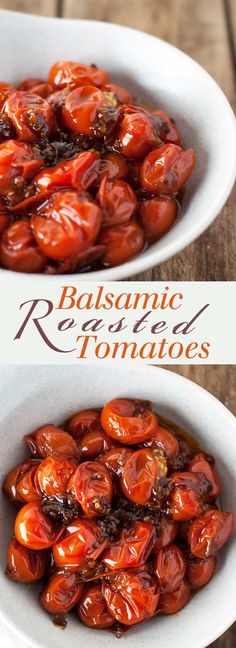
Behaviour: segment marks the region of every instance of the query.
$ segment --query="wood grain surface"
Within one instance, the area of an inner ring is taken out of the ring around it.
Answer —
[[[235,80],[236,70],[236,0],[51,0],[0,0],[0,8],[20,11],[43,15],[93,19],[113,22],[137,28],[158,36],[179,47],[206,68],[219,84],[234,107],[236,106]],[[200,238],[175,257],[150,271],[145,272],[134,278],[145,281],[198,280],[236,280],[236,190],[234,190],[225,207],[215,222]],[[222,401],[236,415],[236,367],[228,366],[176,366],[168,369],[186,376],[204,387]],[[212,644],[210,648],[236,648],[236,623],[224,635]]]

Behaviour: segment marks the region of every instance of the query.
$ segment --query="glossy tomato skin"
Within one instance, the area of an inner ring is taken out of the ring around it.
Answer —
[[[206,513],[191,522],[188,529],[187,535],[190,552],[198,558],[205,559],[215,555],[223,546],[228,540],[232,533],[234,524],[233,514],[231,513],[223,512],[216,509],[209,509]]]
[[[10,95],[15,93],[15,87],[11,84],[3,82],[0,82],[0,110],[1,110],[6,100]]]
[[[21,142],[13,140],[9,140],[1,143],[0,146],[0,191],[1,195],[6,195],[14,190],[16,179],[30,180],[36,172],[43,166],[43,161],[37,158],[31,145]]]
[[[151,243],[153,243],[160,239],[171,227],[175,222],[177,215],[177,204],[174,199],[161,197],[155,197],[141,202],[139,209],[139,215],[141,224],[144,232],[145,240]]]
[[[159,466],[153,454],[148,449],[141,449],[132,453],[130,457],[126,460],[120,482],[123,493],[131,501],[141,505],[146,506],[151,501],[156,481],[161,476],[165,476],[159,474]]]
[[[156,531],[153,525],[143,521],[136,521],[128,528],[124,528],[117,539],[109,547],[106,551],[103,557],[103,561],[108,568],[113,571],[114,570],[131,568],[135,568],[140,566],[146,562],[155,545],[156,537]]]
[[[10,95],[4,104],[4,113],[12,123],[16,131],[18,138],[27,142],[34,142],[43,137],[48,137],[53,129],[53,114],[50,106],[47,101],[38,95],[32,92],[16,91],[15,93]]]
[[[76,469],[77,463],[68,458],[57,456],[49,456],[42,460],[36,470],[35,478],[35,482],[41,494],[50,497],[61,496],[66,493],[67,488],[67,484],[71,476]]]
[[[131,186],[126,182],[122,180],[110,180],[105,176],[101,183],[97,196],[97,200],[98,200],[103,213],[102,218],[102,223],[103,227],[117,225],[121,225],[128,222],[135,213],[137,206],[137,198]]]
[[[72,415],[65,427],[68,432],[76,439],[82,438],[86,434],[92,431],[96,430],[100,428],[100,413],[95,410],[81,410]]]
[[[169,518],[162,516],[161,520],[159,525],[157,539],[155,545],[155,551],[156,553],[163,549],[169,545],[172,544],[176,537],[177,533],[178,527],[177,523],[173,520]]]
[[[84,65],[76,62],[68,61],[59,61],[52,66],[49,72],[49,83],[56,89],[60,89],[69,85],[71,88],[86,85],[93,85],[100,87],[109,82],[109,76],[107,72],[98,68],[95,66]]]
[[[67,489],[77,500],[80,504],[86,516],[93,518],[100,516],[109,511],[111,503],[113,489],[111,476],[105,466],[94,461],[86,461],[78,466],[68,483]]]
[[[64,615],[68,613],[80,600],[84,586],[80,581],[79,575],[75,573],[65,573],[55,572],[49,579],[40,595],[39,600],[41,605],[49,614]]]
[[[177,589],[181,582],[184,578],[186,573],[186,562],[183,554],[180,548],[177,545],[173,544],[160,550],[155,559],[155,572],[159,583],[161,594],[172,592]]]
[[[101,220],[101,210],[93,201],[89,194],[73,190],[69,191],[59,191],[53,194],[35,213],[31,218],[31,222],[35,238],[42,252],[51,259],[58,261],[63,260],[83,252],[94,243],[99,231]]]
[[[30,78],[22,81],[18,86],[17,90],[28,92],[28,91],[38,95],[43,98],[47,98],[52,92],[53,90],[52,86],[43,80],[41,79],[36,79]]]
[[[158,605],[158,611],[164,614],[174,614],[180,611],[188,602],[190,598],[191,590],[190,592],[190,587],[186,579],[185,579],[180,582],[177,588],[173,592],[161,594]]]
[[[147,566],[144,565],[137,569],[122,570],[110,577],[105,579],[102,585],[102,592],[107,604],[110,614],[119,622],[125,625],[131,626],[148,619],[154,614],[158,604],[160,593],[156,577],[149,573]]]
[[[171,119],[166,111],[158,109],[154,111],[153,110],[152,115],[153,115],[161,118],[166,125],[167,127],[166,131],[164,135],[161,139],[166,143],[172,143],[178,145],[180,145],[180,135],[175,124]]]
[[[140,180],[143,188],[151,193],[168,195],[178,193],[185,184],[192,173],[195,163],[195,157],[193,149],[184,150],[180,147],[174,144],[166,144],[157,148],[148,154],[142,165],[140,175]]]
[[[108,540],[103,538],[101,530],[96,522],[93,520],[88,520],[78,518],[68,525],[67,525],[62,536],[57,543],[54,544],[53,549],[53,556],[56,563],[59,568],[67,569],[72,571],[85,569],[87,564],[96,561],[100,556],[108,544]]]
[[[24,501],[21,493],[20,495],[17,489],[17,485],[28,471],[33,467],[33,468],[37,467],[38,463],[32,459],[27,459],[26,461],[19,464],[9,471],[4,480],[3,484],[2,489],[5,495],[10,501],[15,502],[20,502]]]
[[[62,108],[62,119],[63,123],[69,130],[86,136],[90,136],[94,135],[94,128],[98,121],[98,113],[106,105],[105,95],[97,87],[86,85],[75,89],[66,96],[65,102]]]
[[[46,516],[42,511],[40,502],[35,501],[24,505],[17,514],[15,522],[15,536],[19,543],[30,549],[36,550],[47,549],[51,547],[54,544],[61,533],[61,528],[53,524],[49,516]]]
[[[137,222],[133,221],[125,224],[108,227],[102,230],[99,235],[98,242],[101,245],[105,246],[105,252],[102,258],[102,264],[106,267],[113,267],[119,265],[128,261],[139,253],[143,249],[144,243],[144,236],[143,231]]]
[[[56,188],[65,187],[70,187],[73,189],[87,190],[93,185],[97,178],[97,169],[98,155],[91,151],[85,151],[78,154],[77,156],[70,160],[64,160],[51,167],[48,167],[39,172],[34,178],[34,183],[39,191],[43,193],[48,191],[52,191]]]
[[[209,483],[207,482],[205,491],[205,482],[203,482],[203,491],[202,488],[202,484],[199,476],[186,471],[187,472],[180,472],[172,473],[170,479],[173,489],[170,498],[171,515],[174,520],[178,522],[185,522],[201,515],[204,511],[204,502],[203,495],[207,493],[207,486],[209,488]]]
[[[37,500],[41,500],[41,495],[36,486],[36,475],[38,468],[38,464],[34,464],[28,469],[16,483],[16,488],[18,496],[25,502],[32,502]]]
[[[151,438],[158,428],[158,423],[155,414],[148,408],[146,404],[141,401],[137,401],[123,398],[114,399],[107,403],[104,407],[101,414],[101,423],[103,428],[107,433],[110,436],[119,442],[129,445],[141,443]]]
[[[80,459],[81,453],[79,446],[70,434],[53,425],[46,425],[35,432],[34,435],[27,435],[25,438],[26,442],[34,455],[37,455],[44,458],[54,454],[66,457],[73,457],[76,459]]]
[[[148,154],[150,150],[156,146],[159,140],[150,116],[147,112],[137,108],[132,111],[132,109],[127,111],[122,120],[120,126],[118,133],[119,149],[122,154],[128,159],[141,160]]]
[[[105,155],[99,160],[98,167],[98,175],[99,181],[100,183],[105,176],[109,180],[124,180],[127,176],[129,172],[128,164],[125,158],[120,154],[116,152],[110,152]]]
[[[13,537],[9,543],[7,555],[7,566],[6,575],[13,580],[25,584],[37,581],[43,577],[48,566],[48,555],[46,551],[34,551],[22,545]]]
[[[6,213],[0,213],[0,235],[5,231],[10,223],[10,215]]]
[[[173,460],[173,459],[178,453],[179,449],[179,445],[178,440],[174,434],[169,430],[163,426],[159,425],[157,429],[153,434],[151,438],[144,444],[148,447],[153,448],[151,449],[157,448],[161,448],[164,452],[169,462]]]
[[[132,454],[132,450],[129,448],[117,446],[103,453],[99,458],[99,462],[103,463],[110,472],[114,475],[120,477],[123,471],[125,463],[128,458]]]
[[[97,458],[100,454],[105,452],[114,446],[114,442],[110,439],[106,433],[101,430],[95,430],[90,432],[89,432],[79,441],[79,445],[81,449],[82,458],[88,460]]]
[[[102,87],[103,92],[105,92],[112,93],[115,97],[118,102],[122,104],[127,104],[131,103],[132,99],[132,97],[130,93],[122,86],[116,84],[110,83],[109,83]]]
[[[104,629],[112,626],[114,622],[114,618],[110,614],[107,607],[105,599],[102,593],[102,588],[101,584],[96,584],[87,586],[79,602],[77,610],[80,621],[90,628]]]
[[[217,559],[215,555],[205,560],[196,560],[196,562],[192,561],[188,563],[187,570],[187,578],[189,583],[192,590],[197,590],[206,585],[211,579],[215,571]]]
[[[213,501],[217,499],[220,495],[221,491],[221,487],[219,478],[215,468],[213,464],[208,461],[206,456],[203,452],[199,452],[193,457],[188,465],[188,471],[195,473],[204,473],[211,485],[211,489],[207,496],[207,501]]]
[[[46,259],[43,253],[38,247],[29,222],[25,220],[17,220],[4,231],[0,241],[0,260],[1,264],[4,268],[18,272],[25,272],[38,273],[43,271],[46,264]]]

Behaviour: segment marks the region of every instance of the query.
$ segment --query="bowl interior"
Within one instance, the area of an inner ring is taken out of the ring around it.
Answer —
[[[236,163],[236,132],[233,114],[225,97],[214,81],[201,67],[179,50],[164,42],[147,34],[113,24],[87,21],[56,20],[1,11],[0,78],[15,83],[26,77],[46,77],[51,64],[57,60],[79,60],[86,63],[92,62],[109,70],[112,79],[125,84],[132,92],[155,106],[166,109],[176,122],[183,137],[184,148],[191,146],[195,149],[197,161],[194,173],[188,184],[180,218],[172,229],[158,242],[142,253],[134,260],[115,268],[83,274],[84,278],[118,279],[152,266],[174,254],[196,238],[211,222],[224,204],[234,180]],[[39,281],[41,276],[34,276],[34,281]],[[55,277],[48,277],[48,281],[53,281]]]
[[[222,404],[196,385],[168,371],[158,368],[129,368],[106,366],[101,368],[83,365],[78,368],[73,366],[37,366],[37,373],[32,366],[3,368],[0,379],[1,400],[0,431],[1,479],[10,468],[25,456],[22,435],[47,422],[59,423],[77,409],[89,406],[100,406],[110,398],[121,395],[151,399],[154,403],[156,411],[171,419],[194,435],[206,450],[215,456],[223,487],[222,504],[225,510],[236,511],[236,503],[234,495],[236,484],[236,426],[235,419]],[[131,630],[123,639],[132,648],[143,647],[146,641],[153,648],[158,641],[159,648],[188,648],[203,648],[223,632],[236,619],[235,606],[236,584],[231,575],[236,568],[236,542],[232,540],[221,552],[217,571],[213,580],[193,598],[184,610],[172,617],[163,617]],[[41,609],[37,600],[38,587],[15,585],[2,575],[0,614],[7,623],[34,646],[44,648],[64,648],[65,641],[73,648],[77,648],[78,642],[92,647],[95,640],[98,648],[109,648],[116,645],[117,639],[107,632],[90,630],[78,623],[76,617],[70,617],[65,634],[54,626],[47,615]],[[1,573],[5,569],[7,543],[11,534],[14,515],[12,508],[1,495],[1,530],[0,559]],[[219,591],[224,591],[224,597],[219,608]],[[201,619],[199,623],[193,622],[193,617]],[[11,396],[14,392],[14,403]]]

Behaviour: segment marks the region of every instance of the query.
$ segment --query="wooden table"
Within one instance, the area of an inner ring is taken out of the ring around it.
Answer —
[[[236,58],[236,5],[234,0],[0,0],[0,8],[22,11],[38,14],[71,18],[83,18],[110,21],[146,31],[162,38],[177,46],[194,58],[209,71],[222,88],[232,105],[236,106],[235,86]],[[199,280],[215,281],[220,280],[235,280],[236,258],[236,189],[217,219],[201,237],[172,259],[149,271],[145,272],[134,278],[144,281]],[[236,414],[236,367],[226,366],[187,366],[183,367],[177,366],[171,369],[190,378],[211,392]],[[212,644],[210,648],[236,648],[236,623],[222,637]]]

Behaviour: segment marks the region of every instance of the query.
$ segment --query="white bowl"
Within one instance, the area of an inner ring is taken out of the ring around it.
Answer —
[[[0,434],[1,477],[16,463],[25,456],[22,441],[22,435],[49,421],[57,423],[69,416],[76,409],[103,405],[106,400],[120,395],[152,399],[156,411],[171,419],[194,435],[206,450],[215,456],[223,487],[222,504],[224,509],[236,513],[236,421],[230,412],[210,394],[192,382],[161,368],[145,368],[113,366],[106,365],[101,369],[87,365],[77,366],[37,366],[37,373],[34,366],[2,368],[0,380],[1,399]],[[236,581],[234,577],[236,566],[236,546],[234,538],[221,550],[217,572],[213,579],[204,589],[197,593],[186,607],[177,615],[158,618],[130,630],[121,641],[131,648],[143,648],[146,644],[151,648],[204,648],[226,630],[235,620]],[[73,615],[69,618],[67,628],[64,633],[52,624],[49,616],[40,608],[37,598],[38,587],[16,585],[2,575],[1,589],[0,617],[27,643],[35,648],[65,648],[65,645],[76,648],[80,645],[89,648],[114,648],[118,645],[115,637],[108,632],[91,630],[79,623]],[[1,507],[1,533],[0,556],[1,572],[5,568],[7,544],[12,531],[13,518],[12,507],[2,496]]]
[[[222,208],[232,188],[236,172],[236,135],[235,118],[228,102],[221,90],[204,69],[178,49],[159,39],[144,33],[114,24],[83,20],[61,20],[2,11],[0,15],[1,20],[0,59],[0,79],[15,82],[27,77],[45,77],[52,63],[60,59],[72,59],[87,63],[93,62],[109,70],[112,78],[127,86],[133,93],[168,111],[176,121],[182,135],[184,147],[194,146],[198,163],[188,185],[180,218],[175,225],[163,238],[129,262],[117,267],[82,274],[83,279],[98,280],[118,280],[153,267],[171,257],[193,241],[210,225]],[[4,270],[0,272],[8,278],[22,280],[22,275]],[[33,275],[34,284],[43,281],[43,275]],[[47,282],[59,281],[56,276],[47,276]]]

